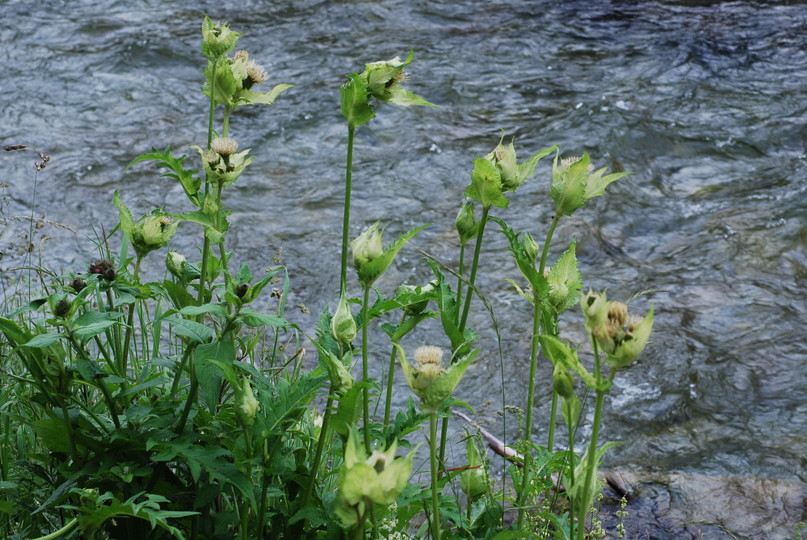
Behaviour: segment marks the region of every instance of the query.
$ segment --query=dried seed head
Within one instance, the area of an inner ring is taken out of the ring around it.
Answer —
[[[627,326],[627,330],[629,334],[632,332],[643,322],[644,318],[636,315],[631,315],[628,319]]]
[[[215,166],[219,162],[221,158],[218,153],[211,149],[207,151],[203,154],[203,160],[211,166]]]
[[[251,60],[247,65],[247,76],[250,81],[254,84],[259,84],[265,82],[268,78],[268,74],[265,68],[259,64]]]
[[[614,301],[609,304],[607,313],[608,321],[620,327],[624,326],[628,319],[628,313],[627,306],[623,303],[618,301]]]
[[[226,138],[218,137],[211,141],[211,149],[218,154],[222,156],[229,156],[235,153],[238,148],[238,144],[235,139],[227,137]]]
[[[441,348],[434,346],[422,346],[415,350],[414,355],[416,362],[424,367],[429,364],[435,364],[439,366],[442,360],[443,352]]]
[[[408,79],[407,73],[401,70],[392,77],[387,85],[390,86],[402,83]]]

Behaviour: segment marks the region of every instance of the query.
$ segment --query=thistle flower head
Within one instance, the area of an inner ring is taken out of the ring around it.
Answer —
[[[268,74],[265,68],[259,64],[254,61],[249,61],[247,64],[247,77],[250,82],[250,87],[255,84],[259,84],[265,82],[268,78]]]
[[[638,357],[647,345],[653,322],[653,306],[644,318],[629,314],[628,308],[624,303],[617,301],[607,301],[605,293],[596,293],[590,290],[588,294],[582,296],[580,302],[584,315],[586,327],[592,335],[600,349],[608,355],[606,360],[612,368],[618,369],[631,363]]]
[[[238,143],[235,139],[228,137],[217,137],[212,140],[211,145],[211,150],[221,156],[229,156],[235,153],[238,148]]]
[[[407,484],[411,473],[414,451],[404,458],[396,457],[397,441],[393,442],[386,450],[375,450],[368,456],[363,447],[358,433],[354,429],[348,434],[343,465],[339,472],[338,491],[335,512],[345,525],[354,525],[361,516],[366,516],[366,512],[377,504],[386,505],[392,504]]]
[[[439,347],[427,346],[418,348],[415,353],[416,366],[412,366],[406,359],[402,348],[396,344],[399,354],[399,359],[407,382],[414,394],[420,398],[422,409],[428,413],[435,413],[443,402],[451,395],[465,372],[478,352],[474,351],[458,361],[453,363],[446,368],[441,365],[443,351]]]

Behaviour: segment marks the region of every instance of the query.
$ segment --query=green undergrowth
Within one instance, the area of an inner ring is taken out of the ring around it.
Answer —
[[[179,214],[166,207],[142,214],[127,205],[125,192],[113,194],[120,221],[98,236],[98,256],[71,275],[57,275],[40,267],[9,286],[0,319],[0,536],[11,538],[217,539],[290,538],[583,538],[597,536],[598,465],[613,442],[603,443],[600,436],[604,400],[617,373],[643,353],[653,325],[653,308],[638,317],[602,292],[584,291],[574,240],[557,248],[551,243],[557,225],[626,174],[595,167],[590,156],[563,157],[557,145],[539,149],[520,162],[513,141],[491,141],[492,152],[472,160],[456,223],[459,267],[453,268],[425,255],[420,263],[434,276],[426,283],[404,283],[396,291],[380,290],[375,283],[426,224],[407,231],[387,231],[379,220],[353,240],[349,234],[355,132],[388,106],[434,106],[403,86],[414,55],[366,65],[362,72],[348,75],[338,94],[346,126],[345,198],[339,286],[314,328],[300,328],[286,318],[292,270],[278,264],[257,275],[229,251],[227,189],[248,172],[253,156],[237,144],[237,113],[242,107],[271,105],[293,86],[267,83],[267,71],[245,51],[235,49],[239,33],[205,18],[202,28],[204,94],[209,100],[209,128],[189,155],[156,148],[133,158],[130,167],[178,182],[193,210]],[[476,283],[485,240],[503,234],[511,256],[497,259],[513,268],[512,285],[532,308],[530,361],[518,443],[506,446],[473,421],[473,408],[451,396],[474,363],[494,361],[507,334],[496,331],[500,343],[486,344],[469,325],[471,310],[493,313]],[[538,171],[548,178],[553,217],[547,231],[515,231],[506,221],[510,199]],[[571,344],[559,335],[560,316],[581,306],[589,343]],[[197,234],[197,259],[168,249],[180,223]],[[406,351],[400,342],[428,327],[441,329],[441,341]],[[400,369],[412,392],[407,404],[398,410],[392,407],[393,375]],[[145,258],[164,257],[165,279],[150,282],[140,270]],[[459,463],[448,463],[448,423],[463,431]],[[587,449],[579,455],[581,410],[594,407]],[[506,477],[494,491],[490,459],[506,459]],[[422,476],[412,476],[418,446],[429,450]],[[359,298],[348,297],[351,261],[362,292]],[[536,397],[536,381],[552,377],[552,393]],[[371,362],[384,362],[385,380],[369,377]],[[369,358],[370,342],[389,350],[389,358]],[[550,416],[535,419],[537,403],[550,403]],[[547,440],[536,440],[535,424],[546,425]],[[315,366],[302,361],[306,349],[318,356]]]

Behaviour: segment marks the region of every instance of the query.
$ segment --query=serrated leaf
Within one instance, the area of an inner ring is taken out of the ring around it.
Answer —
[[[260,93],[245,89],[238,91],[235,96],[235,100],[239,105],[248,104],[259,104],[272,105],[280,94],[286,90],[295,86],[291,84],[279,84],[267,93]]]
[[[602,168],[588,176],[585,193],[585,197],[587,201],[594,197],[603,195],[607,186],[625,176],[632,174],[633,173],[627,172],[614,173],[604,176],[602,176],[608,168]]]
[[[596,380],[593,375],[586,370],[576,353],[567,345],[554,336],[546,335],[542,335],[538,337],[542,347],[543,354],[554,364],[558,364],[565,368],[573,371],[583,380],[586,385],[593,389],[597,389],[598,385]]]
[[[578,269],[578,262],[576,258],[576,240],[573,239],[568,249],[560,256],[558,260],[550,269],[549,276],[547,280],[549,284],[549,297],[558,314],[559,313],[576,305],[579,300],[579,294],[582,287],[582,275]]]
[[[134,221],[131,212],[122,201],[117,190],[115,190],[113,196],[113,204],[119,211],[119,217],[120,227],[125,236],[132,242],[132,235],[134,228]]]
[[[506,208],[509,204],[509,200],[504,196],[500,174],[496,167],[486,159],[482,158],[477,158],[474,162],[474,168],[471,174],[471,184],[466,188],[465,195],[477,201],[485,208],[495,207]]]
[[[171,171],[161,175],[162,177],[173,178],[178,180],[182,186],[184,191],[191,201],[198,205],[197,194],[201,184],[201,179],[195,176],[197,171],[184,168],[183,161],[186,157],[186,155],[176,158],[170,152],[170,146],[163,151],[152,148],[152,152],[140,155],[131,162],[126,169],[141,161],[156,161],[158,167],[167,169]]]
[[[357,127],[364,124],[375,117],[374,109],[369,103],[369,97],[367,89],[364,82],[360,76],[356,73],[348,75],[348,81],[340,87],[340,92],[341,110],[350,127]]]

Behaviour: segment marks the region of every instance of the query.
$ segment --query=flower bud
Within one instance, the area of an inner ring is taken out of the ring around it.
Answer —
[[[97,275],[98,279],[102,279],[109,282],[114,281],[116,274],[114,266],[110,261],[100,260],[90,264],[88,273]]]
[[[180,281],[184,280],[184,276],[187,265],[187,261],[185,257],[176,251],[169,251],[167,254],[165,264],[170,273]]]
[[[455,225],[459,235],[461,245],[464,245],[477,236],[479,228],[479,225],[475,218],[473,201],[464,201],[455,220]]]
[[[60,318],[64,318],[70,313],[71,307],[71,303],[67,300],[63,298],[54,304],[53,311],[54,316]]]
[[[135,225],[132,232],[132,243],[137,255],[141,258],[150,252],[165,246],[168,243],[178,227],[178,222],[174,221],[169,216],[153,216],[146,218]]]
[[[400,362],[407,382],[413,392],[420,398],[422,410],[430,414],[436,412],[440,406],[453,392],[465,372],[479,351],[474,351],[458,361],[451,364],[447,369],[440,366],[443,353],[442,349],[432,346],[420,347],[415,352],[416,365],[413,367],[404,357],[403,349],[395,343],[398,349]]]
[[[375,450],[368,456],[355,429],[351,429],[345,448],[344,460],[339,475],[335,512],[345,525],[353,525],[371,509],[376,505],[388,505],[393,503],[409,482],[415,450],[411,452],[404,458],[396,458],[397,441],[394,441],[385,451]]]
[[[324,363],[330,379],[331,392],[339,395],[343,395],[354,385],[354,380],[349,370],[351,359],[351,355],[350,351],[346,352],[342,360],[338,359],[334,354],[329,351],[320,351],[320,362]]]
[[[493,151],[485,157],[496,166],[500,173],[503,191],[514,191],[527,177],[520,178],[514,145],[512,141],[506,148],[501,141]]]
[[[202,26],[202,35],[203,37],[201,47],[203,53],[208,59],[212,61],[233,49],[238,37],[238,33],[231,31],[227,25],[220,23],[214,25],[212,21],[206,16]]]
[[[243,378],[241,388],[236,388],[236,415],[239,422],[242,426],[247,427],[252,425],[258,410],[260,409],[260,405],[253,393],[248,378]]]
[[[331,320],[331,333],[338,342],[344,345],[351,343],[357,334],[357,326],[346,297],[343,293],[339,301],[336,311]]]
[[[540,251],[540,248],[533,238],[528,232],[524,235],[523,245],[525,253],[533,264],[534,264],[537,259],[538,255]]]
[[[556,365],[553,370],[553,389],[556,391],[558,395],[565,399],[571,399],[574,395],[574,381],[572,376],[568,370],[560,365]]]
[[[76,294],[80,293],[87,285],[86,281],[80,278],[76,277],[71,281],[70,286],[74,290]]]
[[[384,252],[382,239],[383,231],[378,231],[378,221],[351,242],[350,244],[353,254],[353,258],[354,266],[358,269],[363,265],[381,256]]]

